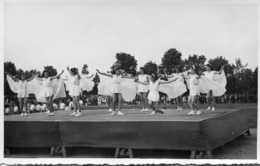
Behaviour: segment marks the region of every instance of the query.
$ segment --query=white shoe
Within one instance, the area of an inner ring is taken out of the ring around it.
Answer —
[[[46,114],[49,114],[51,112],[48,110],[47,109]]]
[[[24,113],[24,116],[27,116],[27,113]]]
[[[189,115],[195,115],[195,111],[192,110],[192,111],[187,114]]]
[[[146,111],[145,110],[144,107],[141,111],[142,112]]]
[[[22,112],[20,116],[24,116],[24,114]]]
[[[196,115],[200,115],[202,113],[199,109],[196,113]]]
[[[211,109],[211,107],[209,107],[205,110],[210,111]]]
[[[150,114],[153,115],[155,114],[155,111],[154,111]]]
[[[182,111],[182,107],[180,107],[179,111]]]
[[[76,112],[73,112],[73,113],[69,115],[74,116],[78,113]]]
[[[177,107],[179,108],[175,111],[180,111],[180,107]]]
[[[212,111],[215,111],[215,107],[212,107]]]
[[[52,113],[47,114],[47,116],[54,116],[54,115],[53,111]]]
[[[145,111],[148,112],[150,111],[149,108],[146,108]]]
[[[114,111],[109,115],[114,115],[115,113],[115,111]]]
[[[75,115],[75,117],[81,116],[83,114],[81,112],[77,112]]]
[[[108,111],[109,112],[113,112],[113,111],[110,107]]]
[[[120,111],[118,111],[118,115],[123,115],[125,114]]]

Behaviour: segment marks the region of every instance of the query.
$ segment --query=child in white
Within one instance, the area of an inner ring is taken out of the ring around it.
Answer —
[[[46,114],[47,112],[47,116],[54,116],[53,101],[53,97],[54,95],[52,87],[52,80],[56,78],[60,77],[61,74],[63,74],[64,70],[58,75],[54,76],[55,77],[50,77],[50,73],[49,72],[45,70],[42,75],[43,75],[43,78],[36,77],[36,79],[37,79],[42,82],[42,83],[44,87],[43,91],[44,95],[47,105],[48,112],[47,110]]]
[[[17,97],[19,102],[19,106],[21,111],[21,116],[27,116],[27,99],[28,95],[27,84],[28,82],[33,80],[36,76],[36,74],[32,77],[28,79],[25,79],[25,77],[26,77],[24,73],[21,76],[21,80],[18,79],[8,73],[5,74],[9,75],[15,82],[19,82],[18,87],[18,92]]]
[[[150,114],[154,115],[156,113],[163,113],[161,114],[165,113],[163,111],[158,109],[159,95],[159,85],[161,84],[165,84],[173,82],[177,80],[178,79],[176,79],[169,81],[163,81],[163,82],[158,79],[158,77],[154,74],[153,73],[150,77],[150,82],[145,83],[143,82],[138,81],[138,83],[145,85],[149,85],[150,86],[150,90],[148,95],[148,99],[150,107],[153,109],[153,112]]]
[[[82,93],[80,85],[80,80],[81,78],[79,74],[77,69],[75,68],[69,69],[69,67],[67,67],[67,69],[69,72],[72,78],[72,83],[69,94],[71,94],[69,95],[73,98],[74,112],[70,115],[75,116],[80,116],[82,115],[81,111],[81,107],[79,102],[81,93]]]
[[[141,112],[145,111],[149,111],[148,107],[147,94],[149,90],[148,87],[142,84],[138,84],[138,92],[140,95],[141,102],[142,106],[142,110]],[[143,67],[141,67],[140,70],[140,75],[138,75],[138,81],[141,82],[145,83],[149,82],[148,74],[147,76],[145,73],[145,71]]]
[[[113,115],[115,114],[115,107],[117,99],[118,101],[118,115],[123,115],[125,114],[121,112],[121,100],[122,96],[121,95],[122,91],[121,87],[120,83],[121,85],[121,79],[123,78],[134,79],[134,77],[125,76],[121,75],[121,69],[117,67],[115,70],[115,74],[111,75],[113,74],[103,73],[98,70],[97,71],[99,74],[113,78],[112,79],[112,84],[110,88],[110,92],[112,96],[113,102],[113,112],[110,114]]]
[[[206,71],[203,74],[205,77],[209,79],[214,81],[215,74],[221,74],[224,68],[224,67],[223,65],[220,71],[212,71],[212,69],[211,65],[207,64],[205,67]],[[208,107],[207,111],[211,110],[211,104],[212,106],[212,111],[215,111],[215,99],[214,95],[212,91],[212,89],[210,89],[207,94],[207,97]]]
[[[190,88],[190,92],[188,101],[190,105],[191,110],[192,111],[187,114],[189,115],[200,115],[201,113],[201,112],[197,104],[197,100],[198,100],[199,93],[198,89],[199,81],[200,76],[196,75],[194,69],[191,68],[189,72],[188,71],[188,76],[186,76],[186,79],[189,79]],[[195,108],[197,111],[196,113],[194,110]]]
[[[178,78],[177,80],[180,84],[178,85],[183,86],[187,87],[186,86],[184,83],[184,79],[182,75],[182,71],[180,67],[175,67],[175,71],[177,72],[170,75],[168,75],[164,74],[168,77],[166,78]],[[182,99],[182,95],[181,95],[176,98],[177,100],[176,99],[177,103],[177,107],[178,105],[177,111],[181,111],[182,109],[182,102],[183,104]],[[166,74],[166,69],[164,71]]]

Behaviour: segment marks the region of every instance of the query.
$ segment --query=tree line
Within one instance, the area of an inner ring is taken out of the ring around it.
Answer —
[[[248,68],[247,64],[243,64],[240,58],[235,59],[235,64],[230,63],[225,57],[221,56],[216,57],[207,61],[212,66],[214,70],[219,70],[224,64],[225,66],[224,70],[227,76],[227,84],[226,88],[227,90],[226,94],[254,95],[258,96],[257,95],[258,81],[258,66],[253,70]],[[182,70],[186,70],[193,66],[196,72],[200,73],[204,71],[203,65],[204,66],[207,60],[206,56],[202,55],[191,55],[186,59],[182,59],[182,53],[175,48],[171,48],[164,53],[161,60],[161,63],[157,64],[156,62],[149,61],[143,66],[147,73],[148,74],[157,73],[159,70],[162,74],[166,68],[166,74],[170,74],[174,72],[174,68],[177,66],[181,67]],[[121,52],[116,54],[115,57],[116,61],[111,67],[111,71],[107,71],[109,72],[113,71],[116,67],[120,67],[125,74],[130,74],[134,76],[138,75],[137,62],[134,56],[130,54]],[[15,64],[11,62],[4,62],[4,71],[8,72],[12,75],[15,75],[19,78],[23,72],[27,78],[31,77],[37,70],[33,69],[29,71],[24,71],[21,69],[16,69]],[[93,94],[91,95],[97,94],[97,85],[99,81],[98,75],[96,74],[93,79],[96,84],[91,92],[83,92],[83,94],[88,95]],[[13,95],[15,94],[11,91],[6,79],[6,74],[4,77],[4,95]],[[57,75],[57,70],[52,66],[45,66],[43,69],[49,71],[51,76]],[[89,74],[88,69],[88,65],[84,64],[81,71],[82,74]]]

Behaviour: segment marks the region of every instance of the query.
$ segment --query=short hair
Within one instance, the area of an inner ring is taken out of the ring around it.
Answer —
[[[70,71],[74,74],[76,75],[77,73],[77,68],[71,68]]]
[[[210,68],[212,71],[213,69],[213,67],[209,64],[205,65]]]
[[[140,70],[143,70],[146,75],[146,69],[145,71],[144,67],[140,67]]]
[[[158,77],[157,73],[152,73],[151,76],[152,77],[156,80],[154,81],[157,81],[159,77]]]
[[[181,71],[182,73],[182,68],[179,66],[175,66],[175,69],[178,69],[180,73]]]
[[[50,72],[46,70],[44,70],[42,74],[43,78],[44,77],[44,73],[47,72],[50,77]]]

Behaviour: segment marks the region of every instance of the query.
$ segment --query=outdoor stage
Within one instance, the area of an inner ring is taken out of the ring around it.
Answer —
[[[196,152],[205,152],[208,158],[213,158],[211,151],[233,140],[247,131],[249,135],[249,123],[243,109],[226,109],[222,109],[214,112],[208,111],[204,111],[200,116],[192,115],[187,115],[189,109],[178,112],[171,109],[166,109],[164,114],[149,115],[151,112],[140,113],[140,109],[123,109],[125,115],[121,116],[117,115],[111,116],[109,112],[105,109],[101,110],[84,110],[82,117],[73,117],[69,115],[73,111],[56,111],[54,116],[50,117],[43,113],[39,113],[31,114],[27,117],[21,117],[18,115],[5,116],[4,127],[4,143],[5,149],[19,147],[51,147],[51,156],[55,151],[56,147],[61,147],[63,156],[67,156],[67,150],[71,147],[85,147],[108,148],[116,148],[115,157],[120,157],[120,154],[125,153],[122,150],[126,151],[129,157],[135,157],[131,149],[150,149],[173,150],[180,150],[191,151],[191,158],[195,158]]]

